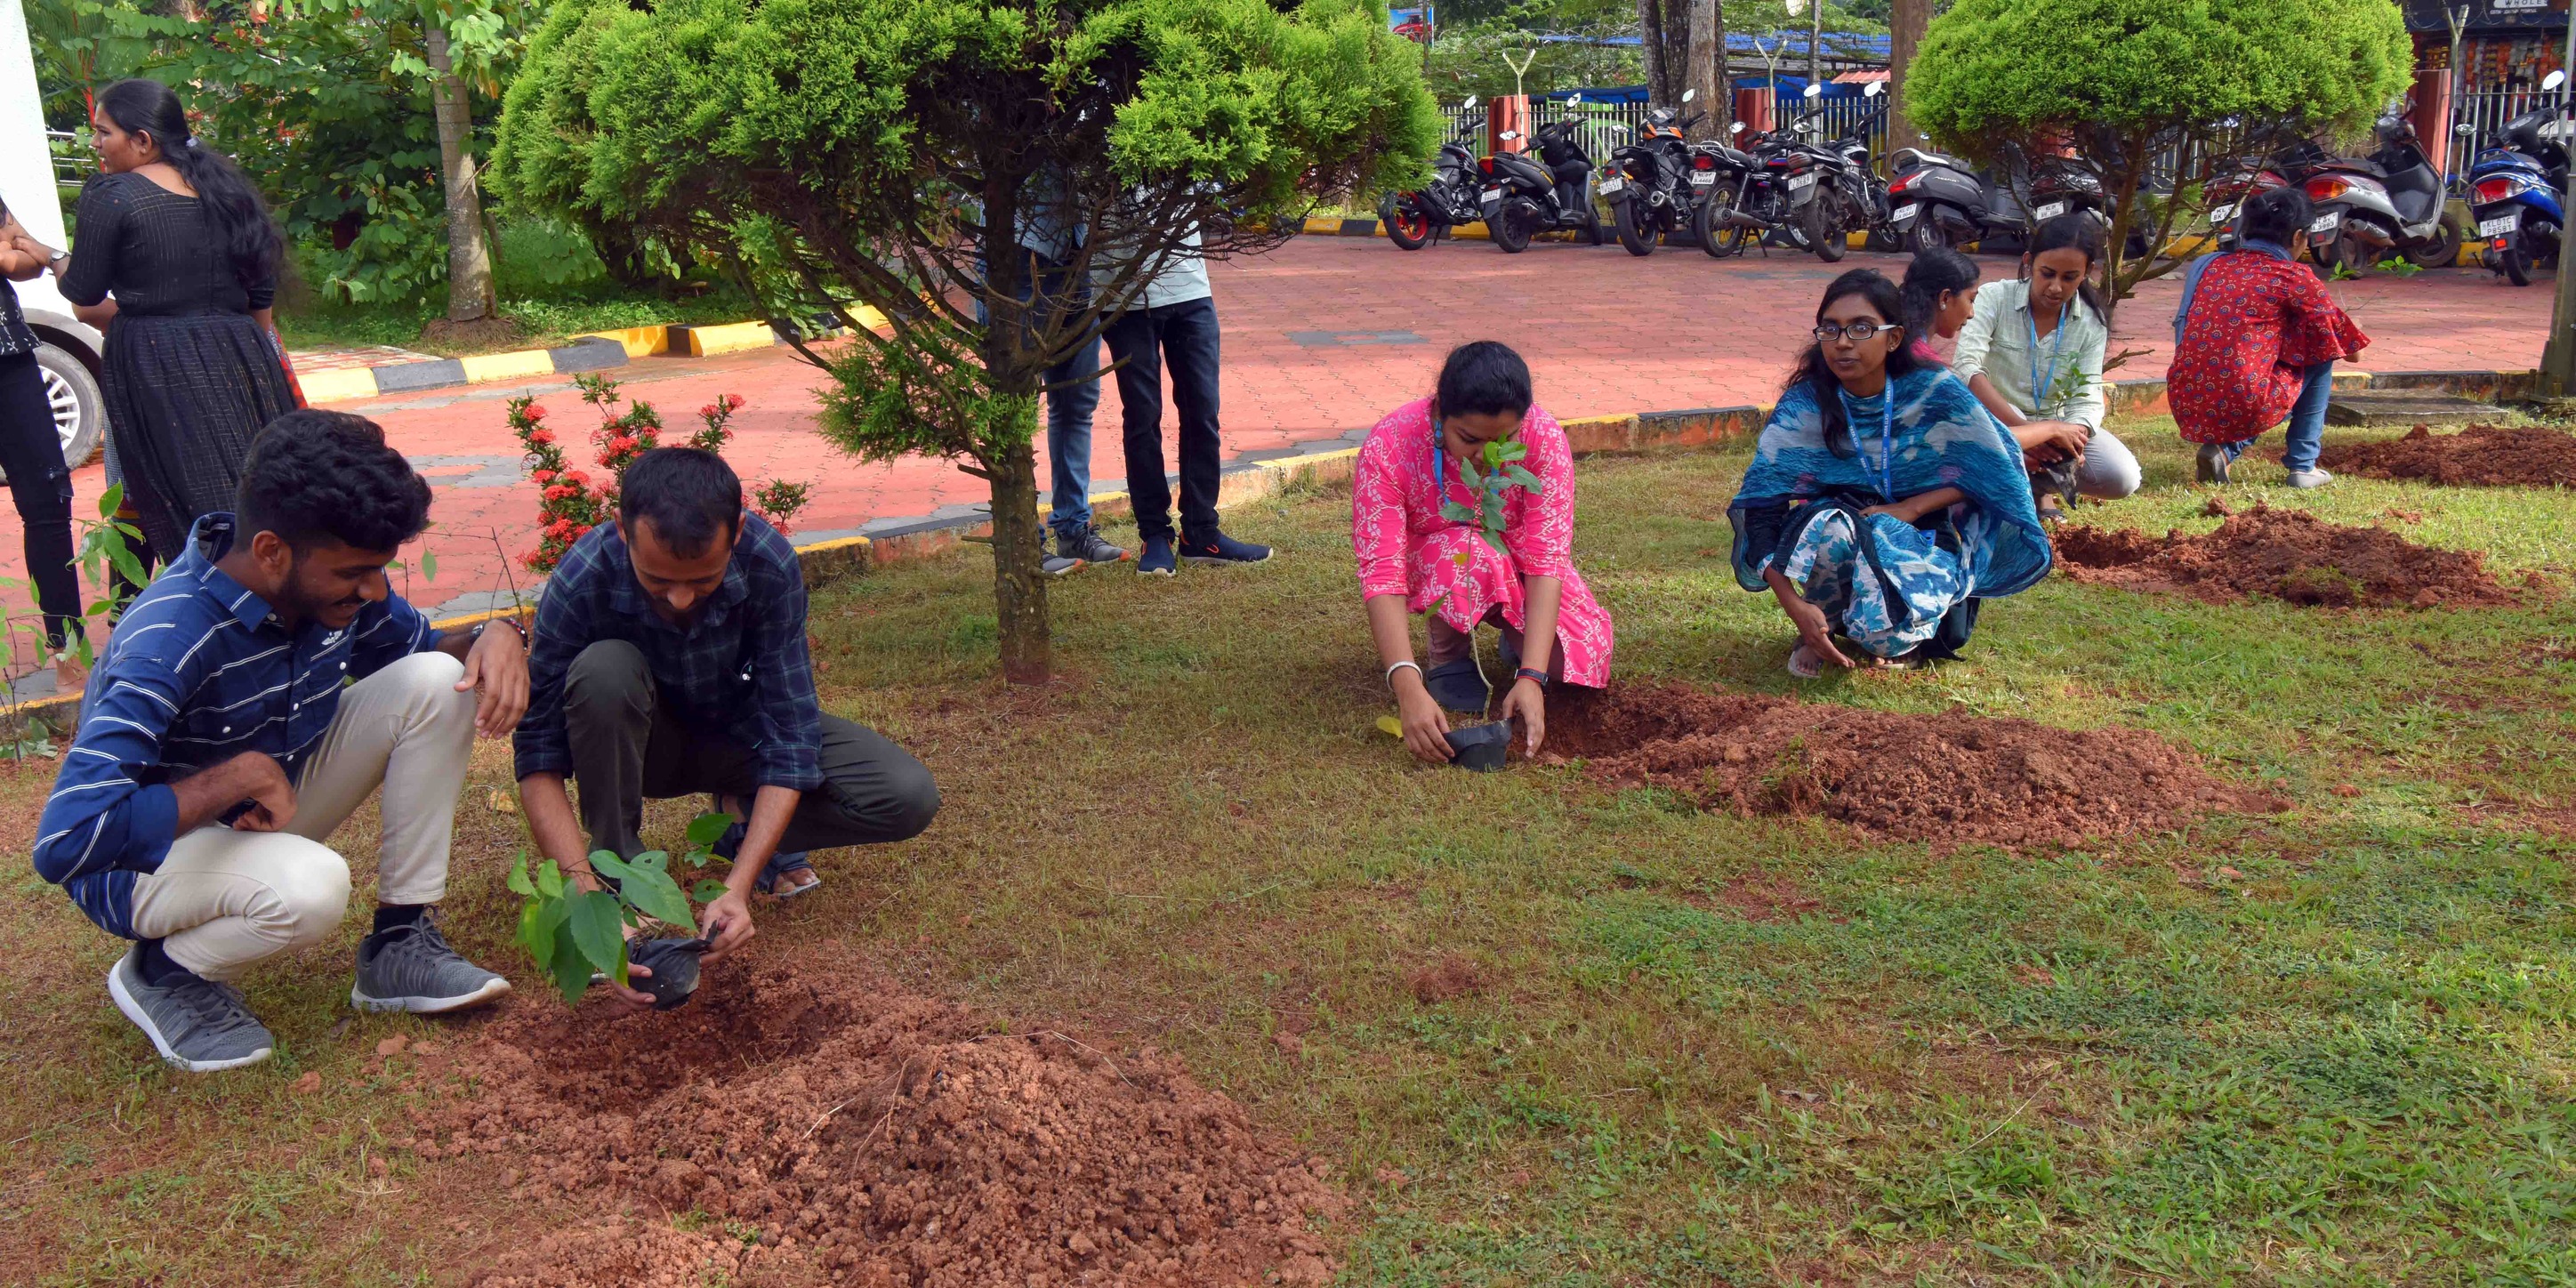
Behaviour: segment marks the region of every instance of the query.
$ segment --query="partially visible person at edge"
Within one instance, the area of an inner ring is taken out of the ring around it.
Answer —
[[[467,961],[445,942],[431,913],[446,893],[454,815],[476,733],[496,738],[516,726],[529,694],[522,635],[509,623],[444,635],[388,587],[383,568],[426,525],[431,491],[371,421],[342,413],[302,409],[275,420],[252,444],[233,512],[207,515],[111,632],[38,831],[33,864],[104,931],[136,941],[107,977],[110,997],[171,1065],[191,1073],[230,1069],[267,1059],[276,1045],[232,983],[259,961],[331,940],[352,892],[349,863],[323,842],[381,786],[376,905],[371,931],[358,943],[351,1003],[362,1010],[438,1013],[480,1004],[508,991],[508,981]]]
[[[539,851],[585,890],[601,888],[586,856],[599,849],[630,859],[645,849],[639,835],[644,800],[709,793],[715,809],[737,818],[714,849],[733,864],[724,894],[701,910],[709,965],[740,949],[752,936],[751,896],[797,897],[820,887],[806,850],[907,840],[928,826],[940,802],[928,769],[881,734],[820,710],[808,654],[806,592],[795,550],[770,524],[744,508],[741,481],[718,455],[695,448],[664,447],[639,456],[622,477],[616,522],[596,526],[573,546],[550,578],[537,612],[529,710],[516,738],[516,769],[524,812]],[[568,779],[582,788],[578,818],[565,787]],[[617,989],[626,1002],[650,1003],[641,990]]]
[[[1150,275],[1107,321],[1104,332],[1120,392],[1126,480],[1140,541],[1137,572],[1144,575],[1174,575],[1178,558],[1204,565],[1259,563],[1272,557],[1270,547],[1236,540],[1220,531],[1217,508],[1223,452],[1220,419],[1220,329],[1198,229],[1192,229],[1145,271]],[[1179,528],[1176,546],[1170,491],[1162,454],[1163,373],[1168,366],[1178,418]],[[1128,257],[1110,249],[1095,256],[1095,277],[1106,280],[1121,271]]]
[[[2103,370],[2108,339],[2103,301],[2091,278],[2103,256],[2102,230],[2093,215],[2079,210],[2040,223],[2022,259],[2022,278],[1988,283],[1979,290],[1949,366],[2013,435],[2035,470],[2055,466],[2078,494],[2106,500],[2131,496],[2141,485],[2142,473],[2134,454],[2102,425],[2107,408]],[[2060,519],[2058,490],[2043,486],[2039,510],[2044,520]]]
[[[45,271],[45,259],[13,216],[0,209],[0,283],[0,469],[5,471],[22,528],[23,555],[44,619],[45,648],[58,692],[69,693],[82,687],[87,670],[74,654],[74,645],[86,632],[70,524],[73,489],[56,423],[35,354],[40,341],[27,326],[12,282],[35,279]]]
[[[1749,592],[1770,588],[1800,636],[1787,668],[1799,678],[1815,678],[1824,664],[1861,665],[1834,643],[1837,636],[1877,663],[1926,661],[1955,656],[1973,632],[1979,600],[2014,594],[2044,578],[2053,557],[2033,502],[2020,447],[1951,370],[1920,361],[1908,345],[1897,287],[1872,269],[1847,272],[1830,284],[1816,315],[1815,336],[1784,389],[1729,513],[1734,530],[1732,561],[1739,584]]]
[[[1471,634],[1481,624],[1499,627],[1501,664],[1512,673],[1501,714],[1524,722],[1527,750],[1535,754],[1544,740],[1546,691],[1555,680],[1595,689],[1606,685],[1614,644],[1613,625],[1570,560],[1576,489],[1568,441],[1556,418],[1534,403],[1529,369],[1513,349],[1484,340],[1451,351],[1430,396],[1395,409],[1374,427],[1357,456],[1352,512],[1353,540],[1364,604],[1387,682],[1397,698],[1405,742],[1419,759],[1437,762],[1453,758],[1444,708],[1483,716],[1490,696]],[[1462,462],[1484,473],[1483,448],[1495,441],[1517,441],[1527,449],[1520,465],[1538,479],[1539,491],[1508,490],[1501,552],[1485,542],[1480,525],[1444,517],[1443,502],[1476,507]],[[1429,670],[1414,662],[1408,616],[1427,615]]]
[[[1051,477],[1049,525],[1057,553],[1043,559],[1044,572],[1063,576],[1095,564],[1121,562],[1128,553],[1097,532],[1089,499],[1094,416],[1099,400],[1099,338],[1096,332],[1083,338],[1070,352],[1045,368],[1046,438]],[[1034,329],[1050,330],[1058,320],[1087,313],[1092,299],[1088,279],[1077,266],[1089,231],[1059,173],[1046,170],[1028,180],[1019,209],[1016,246],[1026,254],[1027,281],[1018,298],[1031,303]]]
[[[1945,246],[1916,252],[1910,260],[1900,286],[1900,297],[1909,348],[1917,362],[1929,364],[1945,362],[1931,342],[1935,339],[1955,341],[1972,315],[1982,269],[1966,255]]]
[[[252,438],[263,425],[297,406],[271,315],[283,242],[258,191],[227,158],[191,133],[177,94],[158,81],[129,78],[99,92],[91,123],[103,175],[84,184],[78,206],[79,251],[68,255],[44,247],[66,298],[107,335],[102,383],[114,457],[145,536],[159,558],[183,549],[193,522],[230,504]]]
[[[2291,488],[2314,488],[2330,482],[2333,476],[2318,466],[2334,361],[2355,357],[2370,342],[2310,270],[2294,262],[2291,248],[2312,215],[2311,203],[2299,188],[2279,188],[2249,198],[2238,217],[2239,250],[2205,256],[2189,266],[2175,319],[2176,351],[2167,375],[2169,402],[2184,440],[2198,444],[2196,481],[2229,483],[2231,466],[2262,433],[2287,419],[2284,463]]]

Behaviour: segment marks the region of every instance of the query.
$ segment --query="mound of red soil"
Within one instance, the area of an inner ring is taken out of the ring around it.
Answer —
[[[2412,479],[2450,486],[2576,487],[2576,435],[2548,428],[2473,425],[2458,434],[2436,435],[2420,423],[2399,439],[2339,445],[2326,449],[2320,460],[2328,469],[2376,479]]]
[[[451,1095],[414,1114],[414,1149],[431,1156],[481,1152],[518,1198],[570,1193],[581,1210],[606,1214],[510,1254],[477,1281],[484,1288],[730,1284],[889,1286],[1327,1284],[1337,1268],[1307,1220],[1342,1210],[1322,1163],[1255,1129],[1239,1107],[1151,1053],[1112,1060],[1060,1034],[997,1034],[965,1013],[865,969],[822,980],[757,965],[714,972],[688,1007],[612,1020],[547,1005],[522,1006],[440,1062]]]
[[[2514,596],[2485,569],[2483,554],[2422,547],[2385,528],[2331,525],[2302,510],[2277,510],[2258,504],[2205,536],[2187,537],[2175,531],[2158,540],[2138,531],[2066,526],[2053,538],[2060,568],[2074,581],[2145,591],[2180,591],[2220,603],[2260,594],[2311,607],[2420,607],[2511,603]]]
[[[2272,797],[2215,781],[2194,755],[2142,730],[2071,730],[1956,711],[1935,715],[1884,712],[1769,696],[1708,693],[1682,686],[1615,686],[1601,695],[1571,693],[1550,712],[1549,749],[1585,759],[1587,772],[1614,786],[1656,786],[1745,815],[1815,816],[1839,821],[1876,838],[2010,846],[2072,846],[2089,838],[2172,830],[2212,812],[2268,812],[2282,808]]]

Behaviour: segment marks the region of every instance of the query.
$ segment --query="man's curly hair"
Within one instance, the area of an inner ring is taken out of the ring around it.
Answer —
[[[379,425],[353,414],[304,408],[274,418],[254,437],[236,494],[237,532],[244,538],[261,531],[273,532],[300,551],[329,540],[363,551],[391,551],[416,536],[426,528],[432,492],[399,452],[387,445]]]

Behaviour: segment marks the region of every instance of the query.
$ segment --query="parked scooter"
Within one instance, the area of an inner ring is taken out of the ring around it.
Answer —
[[[1532,141],[1538,145],[1538,160],[1523,153],[1496,153],[1478,163],[1485,185],[1480,193],[1479,209],[1495,245],[1505,253],[1520,254],[1537,232],[1559,229],[1578,230],[1588,245],[1599,246],[1604,239],[1591,188],[1592,163],[1580,144],[1578,122],[1570,118],[1539,127]],[[1506,143],[1520,137],[1515,131],[1500,136]],[[1579,96],[1568,103],[1579,105]]]
[[[1613,222],[1619,242],[1632,256],[1648,256],[1665,235],[1689,227],[1698,202],[1710,191],[1717,179],[1714,169],[1696,166],[1697,151],[1685,141],[1685,131],[1706,114],[1700,113],[1676,121],[1677,108],[1654,108],[1639,127],[1637,142],[1615,150],[1610,165],[1606,167],[1597,189],[1612,205]],[[1686,90],[1681,97],[1683,107],[1695,100],[1696,90]]]
[[[2032,222],[2009,188],[1990,184],[1966,160],[1910,146],[1896,150],[1890,160],[1896,177],[1888,184],[1889,222],[1901,247],[1915,253],[1987,240],[1996,234],[2019,236]]]
[[[2480,262],[2517,286],[2528,286],[2534,266],[2559,263],[2565,215],[2561,199],[2568,179],[2569,157],[2565,142],[2576,128],[2565,103],[2538,108],[2507,123],[2500,134],[2503,146],[2480,153],[2468,174],[2473,218],[2478,235],[2490,240]],[[2556,90],[2567,82],[2564,72],[2553,71],[2542,82],[2544,92]]]
[[[1479,195],[1482,177],[1476,155],[1467,142],[1485,125],[1485,114],[1474,110],[1479,100],[1471,96],[1464,105],[1468,112],[1451,138],[1442,144],[1433,158],[1433,178],[1422,191],[1387,193],[1379,204],[1379,217],[1391,243],[1401,250],[1414,251],[1447,235],[1454,226],[1480,219]]]
[[[2321,273],[2359,275],[2381,260],[2397,254],[2421,268],[2446,267],[2457,261],[2459,230],[2447,219],[2444,183],[2421,147],[2410,122],[2392,115],[2376,123],[2381,148],[2366,159],[2325,158],[2303,182],[2316,211],[2307,231],[2311,255]]]

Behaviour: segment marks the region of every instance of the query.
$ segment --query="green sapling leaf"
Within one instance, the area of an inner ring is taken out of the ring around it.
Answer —
[[[580,953],[592,966],[620,984],[626,984],[620,897],[596,890],[567,900],[571,910],[568,920],[572,942],[578,946]]]

